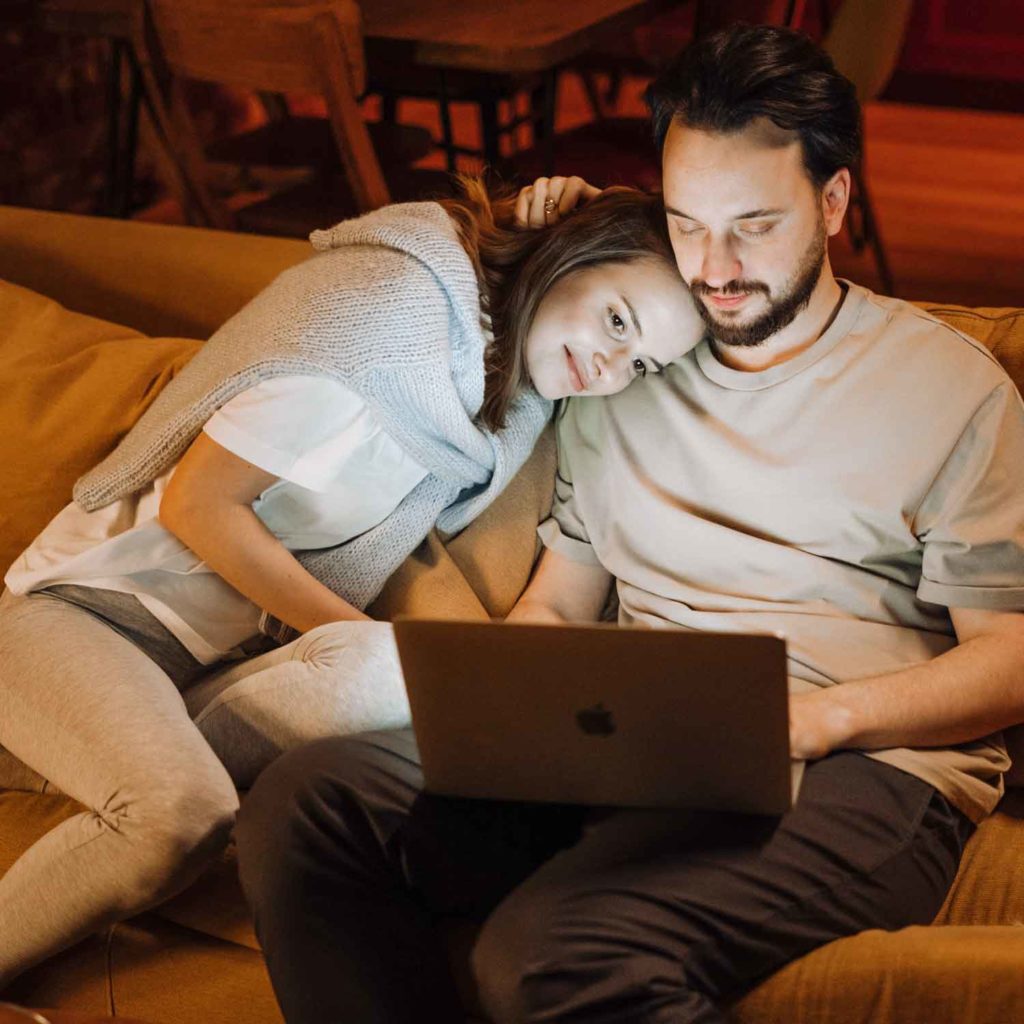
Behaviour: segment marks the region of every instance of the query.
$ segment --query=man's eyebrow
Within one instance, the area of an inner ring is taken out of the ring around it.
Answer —
[[[648,357],[653,364],[656,368],[656,373],[662,373],[666,367],[660,363],[652,357]]]
[[[622,295],[622,300],[628,311],[638,334],[642,337],[643,334],[639,319],[635,311],[632,306],[626,298]]]
[[[748,220],[757,219],[781,215],[786,211],[778,208],[767,208],[765,209],[760,209],[748,212],[740,215],[733,219],[740,220]]]
[[[773,216],[777,216],[785,213],[785,210],[778,208],[764,208],[743,213],[731,219],[736,220],[749,220]],[[689,214],[679,210],[666,204],[665,209],[667,214],[696,222],[700,222],[696,218]]]

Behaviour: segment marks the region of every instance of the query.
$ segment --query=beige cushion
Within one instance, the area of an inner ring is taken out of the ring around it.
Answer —
[[[0,389],[3,405],[0,415],[0,464],[4,472],[4,494],[0,509],[0,575],[57,512],[70,500],[73,483],[84,471],[97,463],[121,438],[170,379],[193,355],[201,343],[182,339],[148,339],[130,329],[68,311],[54,301],[22,288],[0,281],[0,308],[5,316],[0,339]]]

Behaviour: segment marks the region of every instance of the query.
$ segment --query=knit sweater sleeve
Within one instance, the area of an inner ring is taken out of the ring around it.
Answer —
[[[328,376],[354,387],[372,371],[387,376],[389,364],[417,372],[417,366],[449,364],[449,311],[446,296],[432,272],[407,253],[374,246],[354,246],[317,255],[282,273],[214,334],[185,368],[166,387],[115,450],[76,484],[74,497],[86,508],[99,507],[157,476],[181,456],[216,410],[242,391],[269,377],[298,373]],[[381,420],[394,418],[382,414],[381,404],[366,396]],[[382,423],[394,437],[394,427]]]

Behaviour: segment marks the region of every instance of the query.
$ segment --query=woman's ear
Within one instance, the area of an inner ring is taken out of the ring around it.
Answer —
[[[851,185],[851,176],[848,168],[844,167],[837,171],[825,185],[822,191],[822,213],[828,236],[833,236],[839,233],[842,227],[845,214],[849,204]]]

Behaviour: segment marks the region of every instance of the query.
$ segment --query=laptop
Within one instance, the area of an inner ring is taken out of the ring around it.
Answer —
[[[777,815],[791,808],[802,769],[789,760],[786,642],[775,635],[746,635],[626,628],[609,625],[548,625],[399,619],[394,628],[428,792],[461,797],[636,807],[678,807]]]

